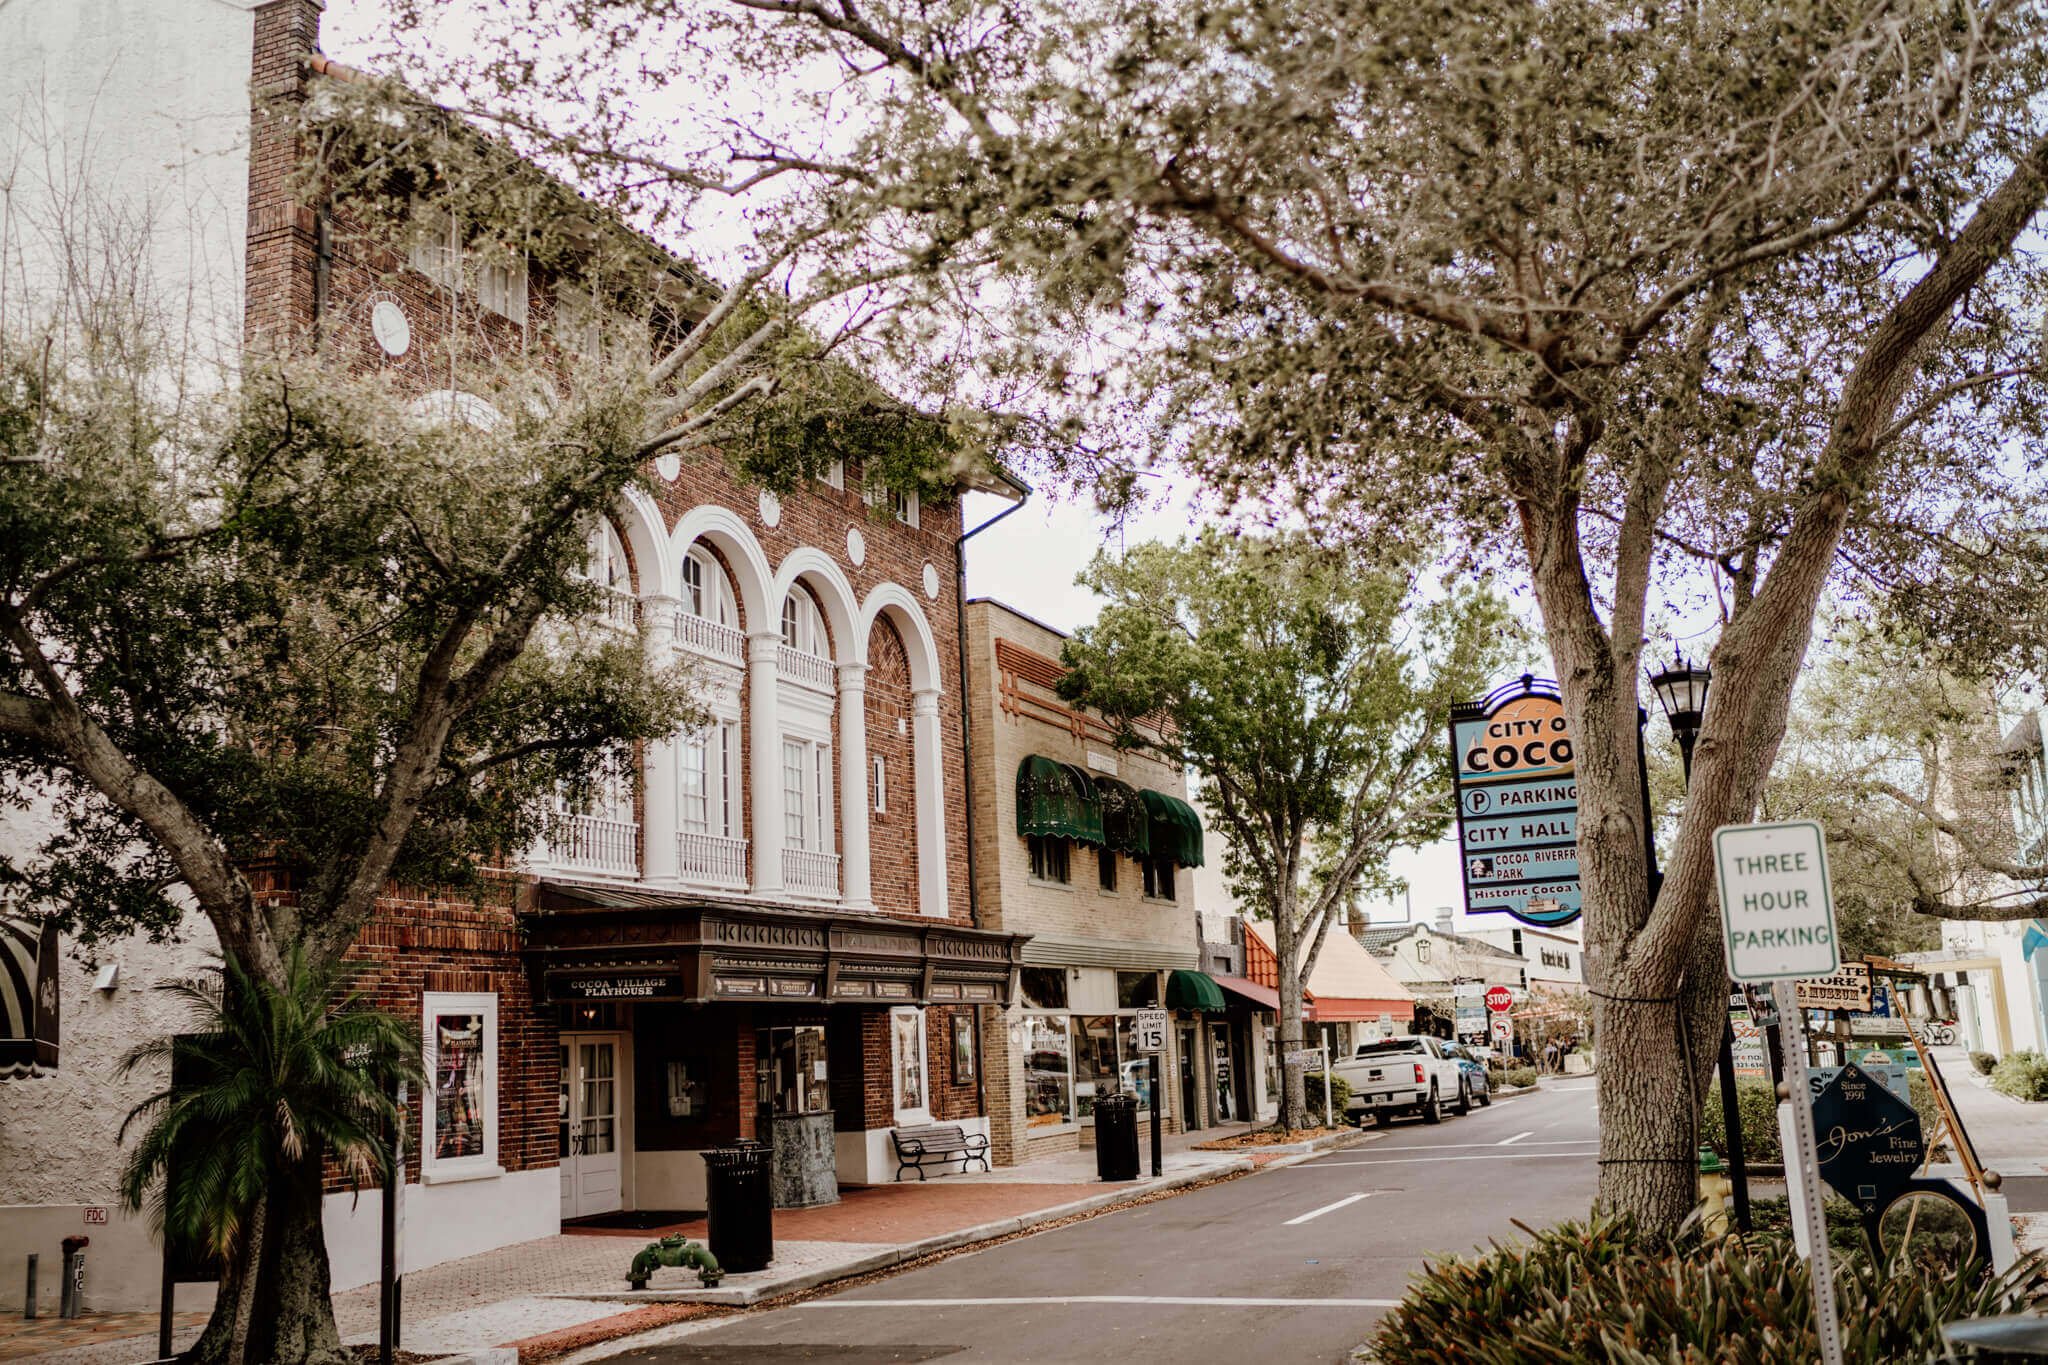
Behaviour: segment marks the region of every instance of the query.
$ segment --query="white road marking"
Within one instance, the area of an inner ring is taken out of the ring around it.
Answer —
[[[1367,1198],[1374,1192],[1353,1193],[1347,1197],[1284,1222],[1283,1226],[1299,1225]]]
[[[1512,1145],[1524,1139],[1532,1136],[1534,1130],[1528,1130],[1501,1140],[1497,1145],[1503,1146],[1508,1145]]]
[[[1493,1149],[1502,1143],[1454,1143],[1394,1147],[1379,1149],[1385,1152],[1423,1152],[1464,1148],[1476,1148]],[[1520,1144],[1526,1146],[1557,1145],[1580,1146],[1592,1145],[1598,1142],[1597,1138],[1564,1140],[1541,1140]]]
[[[1363,1161],[1328,1162],[1284,1169],[1307,1171],[1327,1170],[1337,1167],[1386,1164],[1408,1164],[1427,1161],[1518,1160],[1553,1160],[1561,1158],[1598,1156],[1598,1148],[1589,1142],[1587,1151],[1572,1153],[1498,1153],[1490,1155],[1452,1156],[1418,1156],[1410,1158],[1392,1158]]]
[[[1082,1304],[1183,1306],[1202,1307],[1283,1307],[1388,1308],[1399,1306],[1399,1299],[1322,1299],[1223,1297],[1132,1296],[1039,1297],[935,1299],[823,1299],[790,1306],[796,1309],[838,1308],[938,1308],[1025,1305],[1065,1305]]]

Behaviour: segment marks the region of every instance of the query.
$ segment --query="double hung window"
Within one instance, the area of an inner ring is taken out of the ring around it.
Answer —
[[[788,848],[830,853],[834,844],[831,814],[830,746],[822,742],[787,737],[783,743],[783,800],[785,844]]]

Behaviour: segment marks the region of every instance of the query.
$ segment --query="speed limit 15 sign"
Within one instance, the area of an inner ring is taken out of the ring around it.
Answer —
[[[1133,1028],[1135,1049],[1140,1053],[1147,1054],[1163,1053],[1166,1049],[1166,1040],[1169,1017],[1167,1011],[1162,1009],[1141,1009],[1136,1012]]]

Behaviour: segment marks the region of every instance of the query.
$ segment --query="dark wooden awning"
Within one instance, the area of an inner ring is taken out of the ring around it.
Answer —
[[[547,999],[572,1002],[755,1001],[872,1004],[1011,1003],[1022,945],[1029,936],[969,929],[947,921],[916,921],[885,916],[751,904],[635,889],[543,882],[522,921]]]

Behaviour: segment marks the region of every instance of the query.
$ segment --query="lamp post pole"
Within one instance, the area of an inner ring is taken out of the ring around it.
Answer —
[[[1662,705],[1680,750],[1685,787],[1689,789],[1694,747],[1699,733],[1711,677],[1710,669],[1689,667],[1681,656],[1676,656],[1672,668],[1651,677],[1650,682]],[[1726,982],[1720,994],[1722,1023],[1717,1069],[1737,1226],[1744,1235],[1752,1231],[1746,1159],[1734,1076],[1732,1024],[1726,1016],[1731,987]]]

